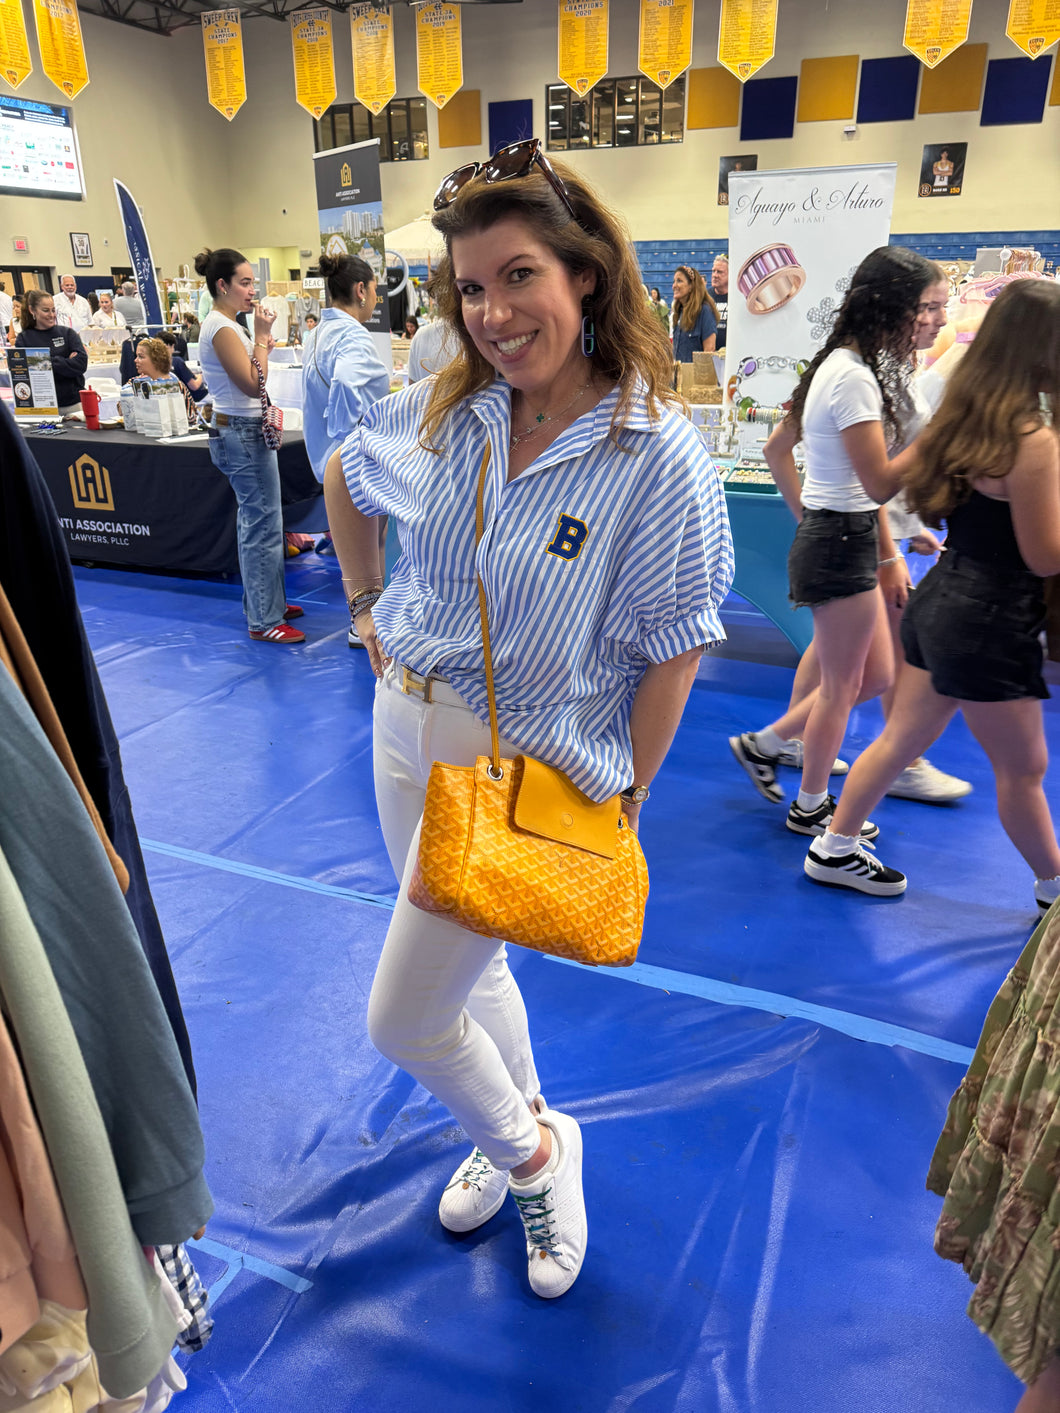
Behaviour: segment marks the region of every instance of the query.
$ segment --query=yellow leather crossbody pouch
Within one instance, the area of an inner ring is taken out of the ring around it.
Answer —
[[[472,768],[434,762],[429,776],[417,863],[408,888],[409,900],[422,911],[446,917],[472,932],[590,965],[626,966],[634,962],[641,937],[648,890],[648,869],[637,836],[623,818],[618,795],[599,804],[588,799],[563,772],[528,756],[501,759],[484,585],[479,578],[478,589],[491,728],[491,756],[480,756]],[[480,468],[476,512],[476,545],[482,537],[484,485],[490,454],[488,444]]]

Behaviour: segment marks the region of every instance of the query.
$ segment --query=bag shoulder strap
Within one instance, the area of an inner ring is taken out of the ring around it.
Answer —
[[[495,778],[500,778],[501,773],[499,735],[490,644],[486,593],[481,577],[476,573],[481,627],[483,642],[491,738],[491,768]],[[484,533],[484,490],[487,472],[491,456],[491,447],[488,438],[479,472],[476,503],[476,552]]]

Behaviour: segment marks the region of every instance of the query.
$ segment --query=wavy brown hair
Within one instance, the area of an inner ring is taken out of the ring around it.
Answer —
[[[627,228],[575,170],[564,163],[552,163],[578,218],[574,221],[546,178],[536,168],[526,177],[491,184],[476,178],[463,187],[452,204],[433,215],[433,224],[446,240],[446,251],[429,286],[441,317],[451,325],[460,340],[458,356],[434,377],[420,433],[420,444],[438,452],[437,438],[449,415],[464,399],[490,386],[498,372],[479,352],[463,322],[460,293],[455,283],[451,252],[454,238],[483,231],[506,218],[521,219],[574,276],[590,269],[596,273],[596,289],[582,302],[586,313],[592,315],[596,336],[592,372],[619,386],[619,396],[610,432],[617,438],[641,380],[645,385],[649,416],[657,417],[661,405],[681,403],[670,387],[672,363],[668,342],[644,297],[641,278]]]
[[[172,370],[172,351],[160,338],[148,337],[138,341],[136,346],[137,352],[143,352],[160,374],[166,377]]]
[[[826,342],[812,360],[795,388],[787,421],[801,436],[803,410],[812,380],[821,363],[835,350],[853,345],[872,374],[881,390],[883,406],[883,428],[889,445],[901,439],[903,414],[908,412],[908,385],[916,317],[921,295],[928,286],[947,279],[940,266],[904,247],[884,246],[873,251],[858,265]]]
[[[705,278],[699,271],[690,266],[682,265],[677,267],[677,271],[683,274],[692,287],[690,295],[686,299],[674,298],[672,307],[674,326],[678,324],[686,332],[690,332],[694,327],[705,304],[709,306],[717,323],[718,313],[716,304],[708,289]]]
[[[1017,458],[1022,437],[1045,424],[1040,396],[1044,395],[1054,417],[1060,409],[1060,286],[1047,279],[1015,281],[1002,290],[989,309],[978,332],[951,376],[938,412],[919,441],[917,461],[906,479],[908,503],[929,525],[936,526],[970,496],[975,478],[1007,476]]]

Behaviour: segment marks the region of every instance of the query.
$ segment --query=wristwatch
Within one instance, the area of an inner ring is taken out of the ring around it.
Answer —
[[[632,785],[620,792],[620,798],[627,803],[632,804],[640,804],[644,802],[648,799],[650,794],[649,787]]]

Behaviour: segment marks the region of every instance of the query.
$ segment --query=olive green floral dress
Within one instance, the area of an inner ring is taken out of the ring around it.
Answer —
[[[933,1243],[939,1256],[961,1263],[975,1285],[967,1314],[991,1339],[1010,1369],[1027,1384],[1033,1382],[1060,1347],[1060,968],[1060,906],[1055,905],[1039,925],[991,1005],[970,1069],[952,1099],[927,1179],[927,1187],[945,1199]]]

